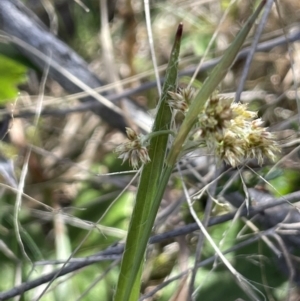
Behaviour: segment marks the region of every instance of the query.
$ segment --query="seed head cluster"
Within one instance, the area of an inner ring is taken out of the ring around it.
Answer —
[[[248,159],[257,159],[260,166],[263,162],[264,156],[273,161],[276,159],[276,155],[280,150],[273,134],[267,131],[267,128],[262,127],[263,122],[260,118],[256,118],[257,114],[247,109],[247,105],[239,103],[233,103],[233,99],[221,97],[214,93],[207,102],[202,113],[199,116],[199,122],[200,136],[205,140],[208,150],[212,152],[219,158],[234,167],[238,166]]]
[[[249,111],[246,104],[237,103],[233,103],[233,99],[222,97],[216,92],[211,95],[206,103],[203,110],[199,114],[196,128],[200,134],[201,142],[205,143],[209,152],[213,153],[219,158],[234,167],[238,166],[248,159],[257,159],[260,166],[263,162],[264,156],[274,161],[276,159],[276,155],[280,150],[273,134],[268,132],[266,128],[262,127],[262,123],[261,119],[257,118],[257,112]],[[171,98],[168,102],[171,108],[186,114],[195,94],[195,90],[191,88],[187,89],[180,89],[177,93],[169,92]]]
[[[246,104],[237,103],[233,103],[233,99],[222,97],[216,93],[213,93],[198,116],[198,120],[193,133],[197,135],[197,141],[199,138],[199,145],[206,145],[207,149],[217,157],[234,167],[244,163],[247,159],[257,159],[258,163],[262,165],[264,158],[268,158],[273,161],[276,159],[276,154],[281,152],[273,134],[269,132],[263,127],[263,123],[261,119],[257,117],[257,112],[249,111]],[[138,168],[140,163],[145,164],[150,162],[145,137],[137,134],[134,130],[126,127],[126,131],[129,141],[117,147],[116,150],[123,162],[127,160],[134,169]],[[168,101],[170,107],[186,115],[193,100],[195,94],[195,90],[190,88],[180,89],[177,92],[168,92],[171,98]]]
[[[126,127],[126,133],[129,140],[129,141],[122,144],[117,147],[115,151],[120,155],[117,157],[123,159],[123,163],[127,160],[129,160],[129,164],[134,168],[132,169],[138,169],[140,163],[146,164],[146,163],[150,162],[150,157],[149,157],[147,148],[144,146],[143,137],[142,135],[138,135],[135,131],[130,128]]]
[[[170,95],[171,99],[168,100],[169,106],[172,108],[185,114],[187,111],[189,107],[189,106],[194,98],[195,94],[195,90],[191,88],[179,88],[177,93],[169,91],[168,94]]]

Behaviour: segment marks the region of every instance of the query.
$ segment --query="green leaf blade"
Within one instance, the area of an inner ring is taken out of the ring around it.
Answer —
[[[157,211],[154,211],[153,208],[158,208],[160,200],[155,198],[156,192],[163,169],[168,140],[168,135],[160,135],[152,138],[150,143],[149,154],[151,162],[143,167],[139,187],[136,198],[136,202],[130,224],[124,253],[115,297],[114,301],[125,301],[129,300],[133,301],[137,299],[136,293],[132,295],[132,291],[139,291],[140,287],[140,278],[144,256],[147,245],[156,215]],[[153,132],[169,129],[172,115],[169,105],[167,103],[168,95],[168,91],[175,90],[177,81],[178,61],[182,31],[182,24],[180,24],[177,31],[174,44],[166,73],[166,80],[163,89],[161,98],[158,105],[158,111],[153,128]]]

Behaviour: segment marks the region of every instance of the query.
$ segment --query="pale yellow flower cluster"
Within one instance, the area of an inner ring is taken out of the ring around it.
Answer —
[[[221,97],[215,92],[205,104],[203,111],[199,114],[197,123],[193,132],[198,134],[199,143],[194,143],[194,145],[206,145],[207,149],[219,158],[234,167],[244,163],[247,159],[257,159],[260,166],[263,162],[263,159],[266,157],[273,161],[276,159],[276,154],[281,152],[273,134],[267,131],[267,128],[262,127],[262,120],[258,118],[256,113],[248,110],[247,105],[239,103],[233,103],[233,99]],[[123,161],[129,160],[129,164],[136,170],[140,163],[145,164],[151,161],[146,146],[147,136],[139,135],[130,128],[125,128],[129,141],[117,147],[116,150]],[[173,92],[168,92],[171,98],[168,102],[171,108],[181,112],[185,115],[194,97],[195,89],[180,89],[177,93]]]
[[[264,156],[273,161],[276,159],[276,155],[280,150],[273,134],[267,131],[267,128],[262,127],[262,119],[256,119],[257,113],[247,110],[247,105],[239,103],[233,103],[232,99],[221,97],[215,94],[207,101],[203,112],[199,116],[199,125],[201,136],[205,141],[209,151],[213,152],[216,156],[232,166],[235,167],[252,158],[257,159],[260,166],[263,162]]]
[[[214,93],[206,103],[203,110],[199,115],[198,122],[196,128],[200,134],[201,142],[205,143],[209,152],[213,153],[219,158],[234,167],[238,166],[247,160],[252,158],[257,159],[260,166],[263,162],[263,158],[266,157],[274,161],[280,149],[275,140],[274,135],[268,132],[266,128],[262,127],[262,123],[261,119],[256,119],[258,113],[247,110],[247,105],[239,103],[233,103],[233,99],[229,98],[221,97],[216,93]],[[182,112],[184,114],[187,112],[195,94],[194,89],[180,89],[178,93],[168,92],[172,99],[168,100],[170,107]]]
[[[120,154],[119,155],[118,159],[119,158],[123,159],[123,163],[127,160],[129,160],[129,164],[134,168],[132,169],[138,169],[140,163],[144,164],[150,162],[150,157],[149,157],[147,148],[144,146],[143,137],[142,135],[138,135],[135,131],[130,128],[126,128],[127,138],[128,137],[129,141],[118,146],[115,151]]]

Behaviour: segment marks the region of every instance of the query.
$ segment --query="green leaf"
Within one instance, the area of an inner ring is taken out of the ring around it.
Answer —
[[[168,135],[159,135],[153,137],[150,142],[149,155],[152,161],[144,166],[142,172],[136,199],[136,201],[129,228],[125,249],[121,266],[121,269],[114,301],[132,301],[137,300],[140,287],[142,265],[147,244],[158,209],[160,200],[155,197],[157,188],[159,185],[159,180],[163,169],[168,140]],[[161,98],[158,105],[159,106],[153,128],[153,132],[157,132],[170,129],[170,125],[172,114],[167,101],[169,97],[168,91],[174,91],[176,87],[178,66],[178,61],[182,31],[182,24],[180,24],[177,31],[174,44],[166,73],[166,80],[164,84]]]
[[[13,99],[17,96],[18,90],[17,86],[22,83],[26,82],[26,76],[27,68],[13,60],[10,59],[4,56],[0,55],[0,104],[4,104]]]

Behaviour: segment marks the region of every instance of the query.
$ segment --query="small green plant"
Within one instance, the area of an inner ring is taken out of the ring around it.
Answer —
[[[214,92],[235,59],[238,52],[265,3],[263,0],[255,12],[246,23],[219,63],[215,68],[197,93],[189,88],[177,92],[177,70],[181,36],[182,36],[182,24],[179,25],[166,74],[166,79],[158,106],[157,113],[152,131],[149,137],[138,136],[132,129],[127,129],[127,134],[130,141],[118,147],[117,151],[123,160],[128,159],[133,168],[137,169],[140,163],[142,163],[140,180],[133,212],[130,224],[117,287],[114,301],[135,301],[139,298],[144,257],[148,241],[162,197],[175,164],[180,157],[188,151],[204,145],[210,151],[229,164],[236,166],[251,158],[256,158],[260,164],[265,156],[273,160],[279,148],[272,134],[268,133],[265,128],[261,127],[261,119],[255,119],[256,113],[248,111],[245,105],[233,103],[232,99],[221,98]],[[182,112],[185,116],[182,123],[176,131],[173,141],[166,133],[170,133],[174,115],[172,109]],[[169,143],[171,139],[171,148]]]

